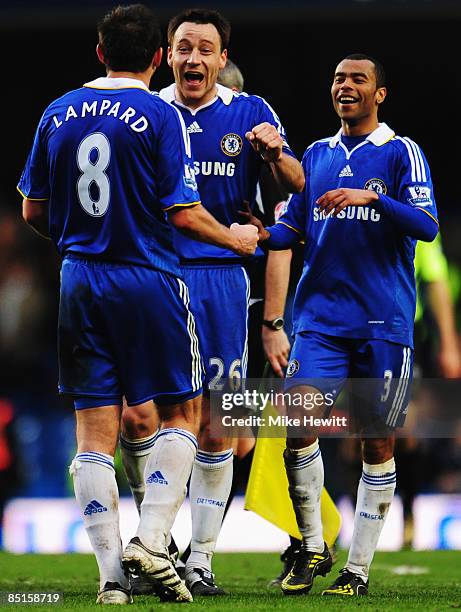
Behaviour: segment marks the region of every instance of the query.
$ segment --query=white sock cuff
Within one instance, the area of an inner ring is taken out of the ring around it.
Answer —
[[[134,456],[144,456],[149,454],[156,441],[159,429],[152,434],[146,437],[130,440],[120,435],[120,445],[127,454]]]
[[[160,430],[157,434],[156,440],[160,440],[164,437],[168,440],[181,439],[185,441],[192,449],[194,454],[197,452],[198,444],[196,436],[190,432],[184,429],[180,428],[166,428]]]
[[[80,467],[80,463],[84,462],[95,463],[103,466],[113,471],[114,471],[114,457],[110,455],[104,453],[89,451],[85,451],[87,452],[77,453],[69,467],[69,472],[71,475],[75,473],[76,468]]]
[[[385,462],[380,464],[368,464],[363,462],[362,480],[364,484],[368,488],[379,490],[396,488],[396,468],[394,458],[392,458]]]
[[[313,444],[301,449],[291,449],[287,447],[284,453],[285,465],[295,469],[301,469],[312,464],[317,459],[321,456],[318,438]]]
[[[370,464],[363,462],[363,471],[369,474],[383,474],[397,471],[396,468],[394,457],[385,462],[380,464]]]
[[[202,469],[215,470],[223,468],[230,463],[233,462],[233,448],[219,452],[210,452],[199,449],[198,448],[195,460],[196,465]]]

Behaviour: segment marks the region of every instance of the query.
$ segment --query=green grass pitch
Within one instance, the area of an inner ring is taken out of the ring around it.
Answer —
[[[227,597],[211,598],[197,598],[192,606],[197,609],[223,612],[241,610],[253,611],[328,609],[338,610],[357,608],[379,612],[383,610],[431,610],[436,611],[461,609],[461,552],[451,551],[423,552],[404,551],[396,553],[377,553],[372,567],[370,594],[367,598],[327,598],[320,598],[321,590],[333,580],[345,559],[345,553],[341,551],[339,560],[327,578],[317,578],[312,591],[308,596],[285,597],[276,589],[267,589],[267,582],[279,572],[280,563],[276,554],[216,554],[214,564],[217,580],[229,593]],[[57,610],[65,608],[76,610],[86,610],[94,608],[97,588],[97,575],[96,562],[92,556],[76,554],[62,555],[16,555],[0,552],[0,591],[19,591],[23,592],[60,591],[64,593],[64,606],[23,606],[15,604],[1,607],[13,611],[39,608],[43,610]],[[135,598],[135,603],[129,610],[161,611],[177,609],[178,604],[160,604],[158,598],[144,596]]]

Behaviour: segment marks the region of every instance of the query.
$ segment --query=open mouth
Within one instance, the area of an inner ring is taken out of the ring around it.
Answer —
[[[193,84],[197,84],[201,83],[204,79],[204,75],[202,73],[194,71],[189,71],[185,72],[184,77],[187,83]]]
[[[342,95],[337,98],[337,100],[340,104],[347,105],[353,104],[359,101],[358,100],[358,99],[351,96],[346,95]]]

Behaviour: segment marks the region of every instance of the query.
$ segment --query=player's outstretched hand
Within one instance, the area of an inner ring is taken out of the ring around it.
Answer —
[[[257,228],[258,234],[258,240],[262,241],[266,240],[269,236],[269,232],[265,229],[263,224],[261,220],[254,215],[251,210],[249,202],[245,200],[243,203],[244,209],[238,211],[239,215],[249,224]]]
[[[375,191],[362,189],[339,188],[337,189],[328,191],[315,202],[326,215],[333,211],[333,216],[337,216],[339,212],[349,206],[365,206],[378,199],[378,195]]]
[[[248,256],[253,255],[256,249],[258,240],[258,229],[253,225],[239,225],[238,223],[234,223],[230,226],[230,230],[233,232],[235,239],[235,246],[233,250],[237,255],[244,256]]]
[[[246,137],[257,153],[259,153],[265,162],[275,162],[281,160],[282,154],[283,140],[276,128],[271,124],[267,122],[262,123],[257,125],[250,131],[246,133]]]

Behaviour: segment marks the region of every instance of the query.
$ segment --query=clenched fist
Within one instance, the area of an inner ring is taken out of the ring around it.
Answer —
[[[233,223],[230,227],[231,232],[233,232],[235,239],[235,246],[233,249],[236,254],[242,256],[249,256],[254,254],[258,240],[258,229],[253,225],[241,225],[237,223]]]
[[[256,126],[245,135],[247,139],[251,144],[257,153],[259,153],[265,162],[276,162],[280,160],[282,156],[283,139],[275,127],[267,121]]]

